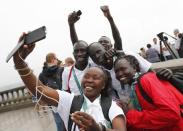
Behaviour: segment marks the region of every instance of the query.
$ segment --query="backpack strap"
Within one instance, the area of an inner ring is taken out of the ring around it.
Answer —
[[[75,111],[79,111],[81,108],[84,101],[84,96],[80,95],[76,96],[74,96],[70,110],[70,114],[74,113]],[[73,123],[72,119],[71,121],[71,116],[69,115],[68,127],[68,131],[71,131]]]
[[[140,80],[144,74],[147,74],[145,73],[141,75],[140,76],[137,80],[138,86],[140,93],[142,96],[148,103],[153,104],[154,103],[151,97],[146,93],[141,84]],[[147,71],[147,73],[148,73],[148,72]]]
[[[112,125],[111,121],[110,121],[109,117],[108,113],[109,115],[109,110],[111,106],[112,102],[112,101],[111,97],[101,97],[101,103],[100,103],[102,108],[103,114],[106,120],[110,122],[111,124]]]
[[[101,102],[100,102],[102,109],[103,114],[105,119],[110,122],[111,126],[112,124],[110,120],[109,117],[108,113],[109,115],[109,110],[111,106],[112,102],[112,98],[110,97],[102,97],[101,95]],[[84,96],[82,95],[77,95],[79,96],[74,96],[70,110],[70,114],[74,113],[75,111],[79,111],[82,107],[82,105],[84,101]],[[68,127],[68,131],[71,131],[73,123],[73,121],[72,121],[70,116],[69,115]]]

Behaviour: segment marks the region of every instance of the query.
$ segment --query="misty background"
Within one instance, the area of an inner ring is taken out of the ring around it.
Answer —
[[[85,40],[89,44],[98,40],[103,35],[110,37],[113,43],[112,32],[108,21],[104,16],[100,8],[101,5],[108,5],[112,16],[121,34],[124,50],[130,50],[138,53],[141,47],[145,47],[147,43],[152,43],[152,39],[157,36],[156,34],[163,31],[169,34],[173,35],[173,29],[178,28],[182,33],[183,29],[183,20],[182,16],[183,6],[183,0],[137,0],[139,1],[131,0],[66,0],[15,0],[17,1],[9,0],[0,0],[0,15],[1,19],[0,30],[0,38],[1,42],[0,55],[0,91],[11,87],[16,87],[18,83],[22,83],[22,82],[15,69],[12,59],[7,64],[5,60],[7,56],[17,43],[18,39],[22,32],[30,31],[45,25],[47,29],[47,38],[37,43],[36,47],[26,61],[37,76],[42,70],[43,63],[45,59],[46,54],[50,52],[55,52],[60,60],[64,61],[65,57],[72,56],[72,44],[70,39],[69,28],[67,19],[69,14],[73,11],[81,10],[82,14],[80,20],[75,25],[79,40]]]

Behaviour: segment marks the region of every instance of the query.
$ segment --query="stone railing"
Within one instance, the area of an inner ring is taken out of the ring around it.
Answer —
[[[8,90],[7,90],[0,92],[0,113],[2,112],[11,111],[9,110],[14,110],[18,109],[23,108],[34,105],[34,103],[32,103],[31,97],[28,92],[24,85],[23,86]],[[153,69],[164,68],[169,68],[175,71],[179,71],[183,72],[183,59],[178,59],[174,60],[170,60],[165,62],[154,63],[152,66]]]
[[[173,70],[174,71],[178,71],[183,72],[183,58],[179,59],[176,59],[163,62],[153,63],[152,67],[153,69],[164,68],[169,68]]]
[[[22,86],[20,87],[19,87],[12,89],[0,92],[0,113],[2,112],[11,111],[9,110],[14,110],[27,107],[35,104],[32,103],[31,97],[28,92],[26,88],[24,87],[26,86]]]

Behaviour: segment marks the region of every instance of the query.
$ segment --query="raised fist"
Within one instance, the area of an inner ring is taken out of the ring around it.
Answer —
[[[106,5],[102,6],[100,6],[100,7],[104,14],[104,16],[108,18],[112,16],[110,14],[109,7]]]
[[[75,12],[77,11],[73,11],[73,12],[69,14],[68,18],[68,22],[69,24],[73,24],[79,20],[80,19],[81,11],[79,10],[80,11]]]

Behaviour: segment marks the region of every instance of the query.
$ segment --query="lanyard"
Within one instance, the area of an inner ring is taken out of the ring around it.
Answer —
[[[81,95],[83,95],[83,92],[80,84],[76,75],[74,68],[72,68],[72,72],[74,77],[74,79],[76,83]]]
[[[82,106],[84,112],[86,113],[86,110],[87,110],[87,103],[86,103],[86,99],[84,98],[84,100]],[[83,96],[84,97],[84,96]]]
[[[139,111],[143,110],[142,109],[141,105],[140,104],[136,93],[135,86],[137,82],[137,78],[138,78],[140,74],[138,73],[136,73],[134,77],[135,82],[133,82],[131,86],[130,99],[133,104],[134,107]]]

